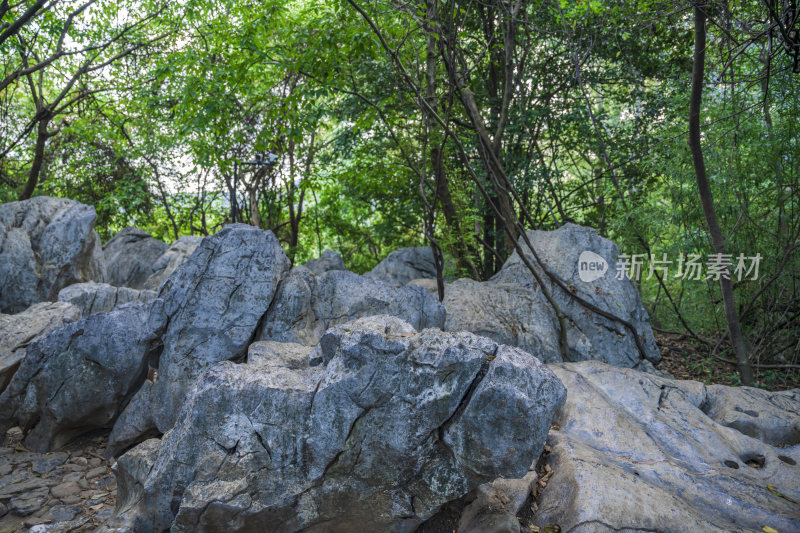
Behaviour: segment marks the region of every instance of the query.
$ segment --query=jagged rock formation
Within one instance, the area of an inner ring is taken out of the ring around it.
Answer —
[[[79,308],[82,317],[95,313],[111,311],[118,305],[134,301],[140,301],[146,303],[153,301],[157,295],[155,291],[133,289],[126,287],[117,287],[105,283],[88,282],[71,285],[61,290],[58,295],[59,302],[67,302]]]
[[[199,236],[183,236],[176,240],[152,265],[152,272],[144,283],[142,288],[148,290],[158,291],[165,280],[179,267],[187,261],[199,245],[203,238]]]
[[[37,197],[32,199],[0,205],[0,313],[20,313],[36,302],[56,301],[59,290],[71,284],[91,280],[104,281],[106,274],[103,253],[99,238],[94,230],[96,215],[94,208],[68,199],[44,197]]]
[[[549,366],[568,388],[568,400],[554,422],[560,426],[547,440],[553,450],[547,458],[554,472],[539,504],[540,513],[534,518],[539,525],[558,523],[564,531],[761,531],[764,525],[779,531],[800,531],[800,515],[797,504],[800,494],[800,391],[771,392],[745,387],[706,386],[694,381],[677,381],[594,362],[557,364]]]
[[[128,303],[109,313],[93,314],[54,332],[30,346],[17,371],[0,397],[0,434],[18,424],[27,434],[23,444],[31,450],[42,452],[61,446],[77,435],[93,429],[111,427],[125,402],[144,381],[156,339],[156,333],[163,323],[147,304]]]
[[[4,391],[23,359],[29,346],[42,339],[54,331],[80,318],[80,310],[71,304],[62,302],[43,302],[33,305],[21,313],[10,315],[0,314],[0,394]]]
[[[529,252],[525,254],[537,270],[560,308],[567,315],[567,361],[600,360],[615,366],[653,368],[649,361],[658,361],[660,356],[638,291],[630,280],[616,278],[618,248],[613,242],[598,235],[593,229],[567,223],[556,231],[528,231],[527,235],[548,270],[566,285],[569,291],[599,308],[632,324],[642,339],[646,358],[642,357],[629,330],[619,323],[588,310],[555,284],[544,272]],[[558,321],[552,307],[545,298],[533,276],[515,251],[492,280],[484,282],[462,279],[447,285],[444,302],[447,312],[446,331],[471,331],[526,350],[546,362],[559,362],[563,360],[560,350]],[[607,263],[604,275],[591,281],[581,280],[579,257],[585,251],[591,251]],[[527,249],[521,238],[520,244]]]
[[[450,334],[431,329],[416,333],[409,324],[392,317],[372,317],[329,330],[309,360],[320,364],[302,368],[280,366],[280,357],[272,364],[215,364],[193,383],[174,429],[160,439],[147,440],[118,459],[119,499],[117,515],[104,530],[176,531],[412,531],[441,505],[498,476],[522,477],[541,450],[554,413],[564,400],[564,389],[547,368],[524,352],[466,333]]]
[[[106,262],[107,274],[106,281],[113,286],[137,289],[142,289],[147,280],[153,273],[153,267],[157,260],[167,251],[168,247],[165,243],[152,237],[140,228],[129,227],[121,230],[110,240],[103,247]]]
[[[289,262],[273,234],[244,224],[231,224],[216,234],[203,240],[187,261],[162,285],[156,305],[163,305],[163,313],[168,317],[166,329],[162,337],[163,347],[158,366],[159,377],[152,389],[153,400],[151,404],[154,419],[159,431],[165,432],[173,426],[185,394],[194,378],[213,363],[244,357],[260,322],[272,302],[279,281],[289,266]]]
[[[319,258],[312,258],[303,265],[316,275],[320,275],[325,272],[339,270],[347,270],[340,254],[329,249],[325,249]]]
[[[399,287],[407,284],[413,280],[421,278],[436,278],[436,272],[433,254],[430,247],[413,247],[409,248],[400,248],[392,252],[385,258],[372,270],[364,275],[371,278],[382,280]]]

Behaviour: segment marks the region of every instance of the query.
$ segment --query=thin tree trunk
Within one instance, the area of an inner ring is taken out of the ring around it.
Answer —
[[[695,3],[694,8],[694,58],[690,104],[689,129],[689,141],[701,203],[708,226],[714,248],[717,254],[726,254],[725,240],[718,222],[714,206],[712,193],[708,182],[701,143],[700,118],[704,72],[706,40],[706,4]],[[723,275],[719,278],[728,328],[735,353],[741,382],[747,386],[753,383],[753,374],[740,326],[735,299],[730,278]]]
[[[248,192],[250,199],[251,223],[254,227],[261,228],[262,221],[261,220],[257,195],[258,195],[257,185],[254,184],[250,187],[248,187]]]
[[[30,169],[27,181],[22,191],[19,196],[19,200],[27,200],[31,197],[37,185],[43,164],[44,158],[45,145],[48,137],[47,128],[50,120],[42,119],[38,124],[37,131],[37,135],[32,165]]]

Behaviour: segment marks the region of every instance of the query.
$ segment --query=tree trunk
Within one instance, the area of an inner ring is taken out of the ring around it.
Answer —
[[[697,184],[703,210],[708,226],[714,248],[717,254],[726,254],[725,240],[716,216],[712,194],[707,177],[701,143],[700,118],[704,72],[706,37],[706,4],[694,3],[694,58],[690,104],[689,129],[689,144],[691,149]],[[740,377],[742,384],[749,385],[753,383],[753,374],[740,326],[731,281],[724,276],[720,276],[720,283],[728,329],[735,353]]]
[[[49,124],[49,119],[45,118],[39,121],[37,128],[37,135],[32,164],[29,173],[27,181],[22,191],[19,196],[19,200],[27,200],[31,197],[37,185],[43,164],[44,160],[44,153],[46,141],[48,137],[47,129]]]
[[[251,225],[252,225],[258,228],[261,228],[262,223],[260,215],[258,200],[257,196],[258,192],[256,184],[254,184],[248,188],[248,193],[250,197]]]

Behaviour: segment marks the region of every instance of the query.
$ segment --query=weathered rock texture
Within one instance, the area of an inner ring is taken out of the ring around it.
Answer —
[[[652,367],[647,361],[658,361],[660,356],[639,293],[630,279],[616,279],[617,246],[612,242],[598,235],[593,229],[567,223],[556,231],[529,231],[527,235],[546,267],[566,285],[571,292],[603,310],[632,323],[643,340],[646,358],[642,357],[629,330],[619,323],[589,311],[561,289],[545,274],[531,255],[526,254],[541,276],[560,308],[568,316],[567,347],[567,361],[600,360],[616,366],[631,367]],[[526,350],[546,362],[562,362],[559,341],[559,329],[556,315],[530,272],[515,251],[498,273],[489,281],[481,283],[463,279],[447,285],[444,302],[447,312],[446,331],[471,331]],[[594,252],[606,260],[609,266],[604,276],[590,282],[581,281],[579,274],[579,257],[584,250]]]
[[[111,311],[118,305],[134,301],[140,301],[146,303],[153,301],[157,295],[155,291],[145,290],[138,290],[126,287],[117,287],[105,283],[88,282],[71,285],[61,290],[58,295],[59,302],[65,302],[75,305],[80,311],[82,317],[94,313]]]
[[[316,276],[305,267],[295,267],[282,281],[275,299],[265,319],[259,338],[263,340],[274,340],[284,342],[294,342],[310,345],[316,344],[327,328],[363,317],[384,314],[398,317],[408,322],[415,328],[444,327],[445,309],[437,299],[419,286],[395,287],[385,282],[358,275],[348,271],[332,271]]]
[[[6,315],[0,314],[0,393],[3,392],[25,356],[28,346],[43,338],[53,331],[80,318],[80,310],[74,306],[63,302],[42,302],[33,305],[21,313],[14,315]]]
[[[315,274],[319,275],[329,271],[340,270],[347,270],[340,254],[329,249],[325,249],[319,258],[314,258],[307,261],[304,266],[310,270]]]
[[[128,303],[109,313],[93,314],[54,332],[29,347],[26,355],[5,391],[0,396],[0,433],[18,424],[28,434],[24,442],[29,449],[42,452],[61,446],[77,435],[93,429],[111,427],[125,402],[137,389],[145,379],[152,350],[156,341],[155,332],[162,325],[146,304]]]
[[[413,247],[409,248],[401,248],[393,251],[369,272],[364,276],[385,281],[396,286],[403,286],[413,280],[421,278],[436,278],[436,272],[433,254],[430,247]]]
[[[68,199],[44,197],[37,197],[32,199],[0,205],[0,313],[18,313],[41,301],[55,301],[60,290],[69,284],[93,280],[104,281],[106,275],[103,254],[99,238],[94,230],[96,216],[94,208]]]
[[[770,392],[744,387],[705,386],[698,382],[673,380],[593,362],[550,366],[568,388],[568,400],[555,421],[561,429],[551,432],[548,442],[553,449],[547,458],[554,472],[542,496],[535,522],[539,525],[558,523],[563,531],[762,531],[764,525],[779,531],[799,531],[800,464],[800,391]],[[796,503],[770,491],[770,487]]]
[[[554,413],[564,401],[564,389],[545,366],[521,351],[466,333],[448,334],[432,329],[417,333],[408,324],[394,317],[375,317],[328,330],[311,359],[321,364],[301,369],[255,364],[220,363],[210,368],[193,383],[174,429],[159,439],[148,440],[118,458],[118,515],[108,523],[107,531],[128,528],[138,531],[324,531],[412,531],[446,501],[460,497],[479,484],[499,476],[522,477],[541,450]]]
[[[458,524],[458,533],[520,533],[520,525],[516,515],[520,512],[530,495],[538,476],[532,464],[530,471],[524,477],[517,479],[506,479],[500,478],[480,486],[469,496],[475,497],[462,511]]]
[[[115,286],[139,289],[143,288],[146,281],[153,273],[153,267],[157,260],[167,251],[168,247],[165,243],[152,237],[143,230],[133,227],[129,227],[121,230],[103,246],[106,263],[107,273],[106,281]]]
[[[152,272],[144,283],[143,289],[158,291],[165,280],[179,267],[187,261],[199,245],[203,238],[198,236],[183,236],[176,240],[152,265]]]
[[[152,389],[152,411],[156,425],[162,433],[170,429],[174,423],[186,392],[193,379],[213,363],[231,359],[244,358],[249,344],[253,341],[258,324],[272,302],[280,279],[289,266],[289,261],[273,234],[245,224],[234,224],[227,226],[215,235],[205,238],[187,261],[161,287],[160,296],[163,300],[163,312],[169,319],[163,338],[163,348],[158,367],[158,378]],[[156,304],[161,306],[162,300],[157,300]]]

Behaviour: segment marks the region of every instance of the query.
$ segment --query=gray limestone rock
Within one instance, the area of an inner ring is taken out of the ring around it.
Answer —
[[[295,267],[282,281],[275,299],[265,319],[259,338],[263,340],[273,340],[283,342],[294,342],[310,345],[316,344],[327,328],[363,317],[385,314],[398,317],[408,322],[416,329],[444,326],[445,309],[432,294],[417,286],[395,287],[385,282],[358,275],[348,271],[333,271],[317,276],[304,267]]]
[[[245,357],[248,346],[254,338],[257,327],[273,300],[279,281],[289,266],[289,261],[273,234],[245,224],[233,224],[225,227],[218,233],[204,239],[186,263],[161,285],[160,298],[154,303],[163,308],[163,314],[168,317],[166,329],[163,335],[163,348],[158,365],[158,378],[150,390],[152,415],[159,431],[163,433],[172,427],[192,381],[207,368],[217,362]]]
[[[614,243],[598,235],[595,230],[573,224],[567,224],[554,231],[528,231],[527,235],[544,264],[568,288],[569,294],[557,286],[543,271],[530,253],[525,254],[534,266],[558,305],[567,317],[567,361],[599,360],[615,366],[636,367],[661,358],[639,294],[631,280],[617,277],[618,249]],[[481,283],[463,279],[448,285],[445,295],[448,331],[466,330],[489,336],[499,342],[517,346],[548,362],[562,361],[559,343],[559,329],[555,314],[534,277],[515,251],[501,269],[491,280]],[[643,359],[629,330],[620,323],[591,312],[573,299],[570,294],[577,295],[606,312],[630,322],[643,340],[646,355]],[[588,271],[589,266],[598,267],[605,263],[605,269]],[[520,245],[526,250],[526,245],[520,237]]]
[[[106,274],[103,253],[99,238],[94,230],[96,216],[94,208],[68,199],[44,197],[38,197],[27,200],[0,205],[0,313],[20,313],[31,305],[43,301],[55,301],[59,290],[70,284],[92,280],[104,281]]]
[[[553,473],[539,501],[540,512],[535,518],[536,525],[560,524],[562,531],[761,531],[764,525],[779,531],[800,531],[800,515],[796,504],[769,491],[768,486],[791,499],[800,502],[800,390],[772,392],[744,387],[706,386],[699,382],[673,380],[593,362],[550,365],[568,389],[567,402],[555,421],[561,428],[551,432],[548,442],[553,450],[547,457]]]
[[[143,230],[133,227],[129,227],[121,230],[110,240],[102,246],[106,262],[107,276],[106,280],[109,284],[120,287],[128,287],[134,289],[142,289],[147,279],[153,274],[153,266],[168,249],[166,243],[152,237]]]
[[[176,240],[152,265],[151,269],[152,271],[142,286],[143,289],[158,291],[165,280],[179,267],[187,261],[199,245],[203,238],[199,236],[183,236]]]
[[[307,261],[304,266],[310,270],[315,274],[319,275],[329,271],[338,270],[347,270],[340,254],[329,249],[325,249],[319,258],[314,258]]]
[[[0,432],[18,424],[27,434],[24,443],[27,448],[42,452],[60,447],[76,435],[94,429],[111,427],[125,403],[145,379],[152,351],[157,343],[156,332],[163,326],[163,320],[144,303],[128,303],[108,313],[94,314],[59,329],[29,347],[26,356],[6,389],[0,397]]]
[[[105,283],[88,282],[73,284],[61,290],[58,295],[59,302],[67,302],[79,308],[82,317],[94,313],[111,311],[118,305],[134,301],[146,303],[152,302],[158,294],[154,291],[133,289],[126,287],[117,287]]]
[[[42,302],[33,305],[21,313],[13,315],[6,315],[0,314],[0,394],[4,391],[25,356],[28,346],[43,338],[52,332],[80,318],[80,310],[71,304],[62,302]]]
[[[102,531],[162,531],[386,531],[411,532],[445,503],[498,476],[521,478],[541,451],[553,415],[564,400],[564,388],[546,367],[525,353],[467,333],[450,334],[432,328],[419,333],[398,318],[382,316],[364,319],[330,329],[310,358],[314,366],[298,368],[224,362],[211,367],[193,383],[174,428],[160,439],[150,439],[120,457],[116,466],[119,488],[117,512]]]
[[[384,281],[398,287],[403,286],[416,279],[423,278],[436,278],[436,270],[432,251],[430,247],[412,247],[408,248],[401,248],[393,251],[369,272],[365,276]]]

